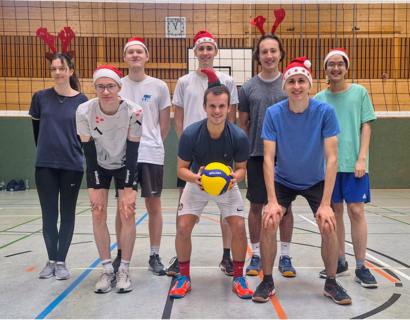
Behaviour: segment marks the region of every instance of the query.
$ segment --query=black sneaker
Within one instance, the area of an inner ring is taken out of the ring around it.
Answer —
[[[345,276],[351,275],[348,269],[348,262],[346,261],[344,265],[342,263],[338,262],[337,270],[336,273],[336,277]],[[326,268],[319,273],[319,275],[320,277],[325,278],[327,277],[326,272]]]
[[[114,275],[117,274],[119,267],[121,263],[121,259],[118,255],[112,263],[114,270]]]
[[[168,267],[167,271],[167,275],[170,276],[176,276],[180,274],[180,269],[177,257],[173,257],[170,261],[169,263],[172,264]]]
[[[262,281],[255,291],[252,298],[253,301],[261,302],[265,302],[269,301],[269,297],[274,294],[275,294],[275,290],[274,283],[272,282],[268,282]]]
[[[162,264],[161,259],[158,254],[154,254],[150,256],[149,263],[149,270],[153,272],[153,274],[158,276],[162,276],[167,274],[167,272],[164,265]]]
[[[223,272],[224,271],[226,275],[230,276],[234,276],[234,270],[233,263],[230,257],[228,258],[223,258],[219,265],[219,266]]]
[[[343,305],[352,303],[352,301],[350,297],[346,292],[346,291],[339,283],[335,281],[334,283],[326,282],[324,288],[324,295],[327,297],[331,298],[335,303]]]
[[[378,287],[377,281],[376,281],[375,277],[371,274],[369,269],[364,266],[360,267],[362,268],[357,268],[355,271],[356,276],[355,277],[355,281],[361,284],[361,286],[368,288],[374,288]]]

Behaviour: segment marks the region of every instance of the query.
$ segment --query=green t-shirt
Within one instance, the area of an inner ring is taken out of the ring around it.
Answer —
[[[331,104],[335,109],[341,132],[338,136],[338,172],[353,172],[359,156],[361,141],[361,126],[363,123],[376,120],[375,113],[370,98],[366,89],[362,85],[352,84],[350,88],[344,92],[336,94],[332,93],[327,89],[317,94],[314,98]],[[366,171],[368,174],[369,162],[369,157],[367,154],[366,163]]]

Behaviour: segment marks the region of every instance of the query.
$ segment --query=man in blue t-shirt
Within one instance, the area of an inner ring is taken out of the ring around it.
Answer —
[[[181,298],[191,290],[190,268],[191,244],[191,234],[194,227],[199,221],[202,212],[209,200],[214,200],[220,209],[223,223],[227,223],[232,231],[232,246],[234,277],[232,284],[232,289],[241,298],[251,298],[253,293],[250,289],[243,273],[247,247],[247,241],[244,216],[244,204],[237,183],[245,178],[246,170],[246,164],[249,157],[249,140],[243,130],[226,120],[228,114],[231,109],[229,89],[221,84],[213,71],[208,69],[200,70],[209,76],[209,88],[205,91],[203,108],[207,114],[207,118],[191,125],[185,129],[180,138],[178,154],[178,162],[177,169],[178,177],[187,182],[181,197],[178,212],[176,243],[176,248],[180,269],[180,273],[175,284],[170,292],[170,297]],[[213,162],[219,162],[229,166],[231,173],[231,185],[227,192],[218,196],[213,196],[206,193],[202,187],[201,174],[204,167]],[[231,170],[235,164],[235,171]]]
[[[336,232],[336,221],[331,202],[331,197],[337,170],[337,135],[340,131],[334,110],[332,106],[309,97],[309,90],[312,86],[312,78],[310,69],[311,63],[305,57],[292,60],[287,69],[283,72],[282,85],[289,98],[269,108],[266,113],[262,133],[264,141],[264,175],[268,196],[268,203],[265,207],[262,219],[261,249],[262,266],[265,277],[254,293],[253,300],[257,301],[266,302],[275,291],[272,274],[272,270],[277,246],[276,235],[279,223],[288,208],[298,195],[305,197],[314,213],[322,238],[322,256],[327,272],[324,295],[331,298],[338,304],[351,304],[351,298],[341,286],[335,280],[337,264],[337,254],[338,240]],[[274,169],[275,154],[278,158]],[[323,171],[326,158],[326,173]]]

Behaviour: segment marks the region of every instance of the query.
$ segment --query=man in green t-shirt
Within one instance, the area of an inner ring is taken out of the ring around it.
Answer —
[[[364,287],[378,287],[377,281],[365,265],[365,260],[367,241],[367,226],[364,213],[364,203],[370,202],[370,189],[368,171],[369,159],[368,155],[371,132],[370,122],[377,119],[368,93],[364,87],[356,84],[347,83],[344,78],[349,66],[349,58],[345,50],[338,48],[330,51],[324,61],[324,68],[328,79],[329,87],[315,96],[316,99],[326,102],[332,105],[335,109],[341,132],[338,136],[338,171],[332,198],[334,204],[337,227],[338,243],[339,243],[337,276],[349,275],[345,252],[345,230],[343,218],[344,208],[343,201],[347,202],[347,210],[351,223],[351,233],[356,262],[355,281],[359,282]],[[320,271],[320,277],[326,277],[326,271]]]

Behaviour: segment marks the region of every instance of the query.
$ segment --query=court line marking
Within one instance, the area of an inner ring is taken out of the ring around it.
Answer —
[[[270,296],[270,300],[280,320],[281,319],[288,319],[288,318],[275,294]],[[252,253],[251,249],[249,245],[247,245],[247,252],[250,258],[251,256],[252,258]],[[201,218],[203,218],[219,223],[221,222],[214,219],[206,217],[201,215]],[[263,279],[263,275],[262,270],[259,275],[261,279],[262,281]]]
[[[71,293],[92,270],[94,270],[97,265],[101,262],[100,258],[98,258],[94,263],[75,280],[66,290],[62,293],[51,303],[34,319],[43,319],[54,309]],[[146,213],[136,222],[136,226],[138,226],[148,215],[148,213]],[[111,246],[110,251],[114,250],[117,246],[117,242]]]
[[[26,272],[30,272],[36,269],[36,267],[32,267],[28,269],[27,268]]]
[[[382,261],[374,256],[366,252],[366,256],[385,267],[387,267],[394,271],[396,273],[410,281],[410,276],[407,275],[386,263]],[[304,217],[300,215],[299,216],[301,217],[312,224],[316,226],[317,226],[317,224]],[[353,248],[353,245],[347,242],[346,243],[347,245]],[[386,278],[386,273],[385,276]],[[389,275],[388,277],[390,277]]]
[[[40,230],[33,232],[25,236],[11,242],[7,244],[0,247],[0,249],[2,249],[8,246],[24,239],[28,237],[41,231],[43,230],[41,228]],[[22,225],[25,224],[26,224],[32,221],[39,219],[39,218],[32,220],[24,223],[7,229],[2,231],[3,232]],[[87,209],[87,210],[81,211],[75,214],[76,216],[88,210],[90,210],[91,209]],[[58,223],[60,223],[59,221]]]

